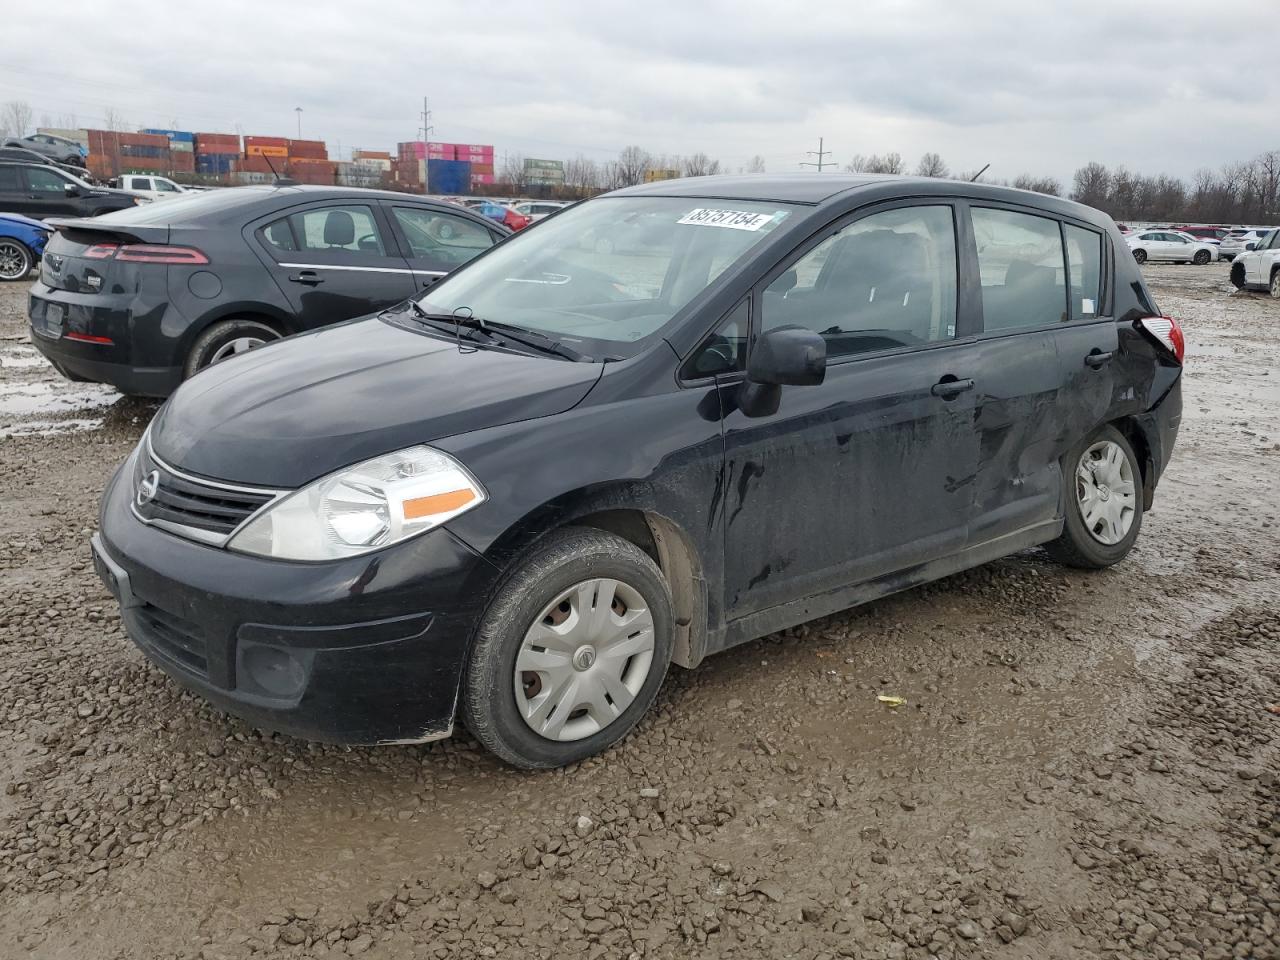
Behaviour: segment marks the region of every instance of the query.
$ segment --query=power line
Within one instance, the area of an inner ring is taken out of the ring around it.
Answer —
[[[838,164],[834,161],[825,161],[824,157],[834,151],[824,150],[824,140],[821,136],[819,139],[819,149],[816,151],[807,151],[807,155],[817,155],[818,161],[802,161],[799,165],[803,167],[807,166],[816,167],[819,173],[827,166],[835,166]]]

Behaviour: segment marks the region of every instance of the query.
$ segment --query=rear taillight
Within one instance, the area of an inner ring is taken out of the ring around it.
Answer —
[[[1136,322],[1138,327],[1143,330],[1174,355],[1179,364],[1183,364],[1185,353],[1185,338],[1182,330],[1176,320],[1168,316],[1139,318]]]
[[[202,265],[210,262],[206,255],[194,248],[179,246],[136,244],[96,244],[88,248],[83,255],[88,259],[104,260],[113,258],[118,261],[178,265]]]

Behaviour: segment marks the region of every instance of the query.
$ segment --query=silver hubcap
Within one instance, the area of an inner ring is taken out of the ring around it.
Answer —
[[[236,338],[226,343],[217,349],[210,358],[209,365],[215,364],[236,355],[242,354],[262,345],[266,342],[265,338],[248,336]]]
[[[1277,273],[1272,276],[1271,287],[1271,295],[1276,298],[1280,298],[1280,273]]]
[[[7,280],[21,279],[28,271],[27,259],[23,251],[12,244],[0,244],[0,277]]]
[[[1101,441],[1089,447],[1081,458],[1076,473],[1078,505],[1085,527],[1094,539],[1105,545],[1115,545],[1125,538],[1132,526],[1136,507],[1136,490],[1132,466],[1120,445],[1110,441]]]
[[[604,729],[625,711],[639,693],[649,675],[654,655],[654,629],[652,616],[639,592],[621,581],[604,578],[585,581],[570,587],[544,608],[523,639],[514,667],[514,694],[521,715],[532,731],[550,740],[571,741],[586,738]]]

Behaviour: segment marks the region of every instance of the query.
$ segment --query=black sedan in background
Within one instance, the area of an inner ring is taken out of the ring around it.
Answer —
[[[106,382],[131,395],[166,396],[183,380],[204,367],[281,337],[366,314],[409,298],[509,234],[505,228],[458,206],[391,192],[293,185],[233,188],[190,195],[93,219],[58,219],[28,303],[33,342],[60,372],[72,379]]]

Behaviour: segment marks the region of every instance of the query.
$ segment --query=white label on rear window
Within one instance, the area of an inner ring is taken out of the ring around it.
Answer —
[[[678,224],[702,225],[750,231],[757,231],[775,219],[775,214],[749,212],[723,209],[698,208],[691,211],[677,221]]]

